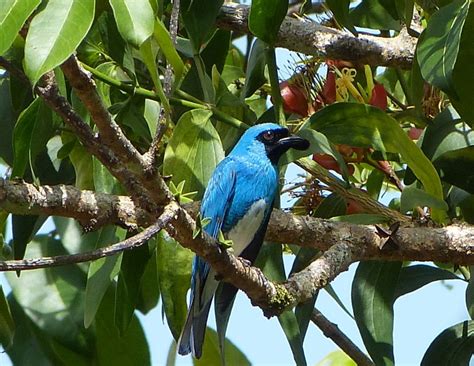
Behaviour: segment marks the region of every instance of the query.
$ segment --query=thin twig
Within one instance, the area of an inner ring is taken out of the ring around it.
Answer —
[[[156,132],[149,149],[145,155],[148,165],[147,170],[153,170],[156,163],[156,156],[160,142],[169,126],[171,119],[171,115],[162,106],[158,120]],[[180,8],[180,0],[173,0],[172,13],[171,11],[169,31],[171,39],[174,46],[177,44],[178,21]],[[166,98],[170,99],[172,91],[173,70],[171,64],[167,61],[164,79],[164,85],[163,87]]]
[[[355,361],[358,366],[373,366],[375,365],[371,359],[363,352],[359,348],[357,345],[352,342],[350,338],[345,335],[338,327],[338,326],[327,319],[318,309],[314,308],[312,313],[311,320],[314,324],[320,328],[324,335],[332,340],[350,357]]]
[[[8,271],[29,270],[54,267],[67,265],[91,261],[110,256],[129,250],[136,248],[144,244],[160,231],[171,219],[175,212],[173,209],[165,208],[165,210],[156,223],[150,226],[143,231],[133,236],[122,241],[109,246],[90,251],[83,253],[68,255],[62,255],[50,257],[46,257],[18,260],[14,260],[0,261],[0,271]]]

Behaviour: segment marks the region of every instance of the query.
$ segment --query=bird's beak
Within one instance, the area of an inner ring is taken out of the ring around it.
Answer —
[[[289,136],[280,139],[273,145],[267,150],[267,155],[274,164],[277,164],[281,156],[291,148],[299,150],[304,150],[309,149],[310,145],[309,141],[301,137],[297,136]]]
[[[291,148],[293,148],[299,150],[305,150],[309,148],[310,144],[308,140],[298,136],[293,135],[293,136],[286,137],[279,140],[277,143],[278,148],[282,150],[286,151]]]

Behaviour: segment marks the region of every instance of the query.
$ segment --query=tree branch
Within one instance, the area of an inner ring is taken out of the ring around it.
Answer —
[[[386,239],[379,236],[375,227],[370,225],[357,225],[305,216],[298,216],[278,210],[273,210],[266,235],[266,240],[279,243],[292,243],[297,245],[316,248],[324,251],[341,242],[358,249],[355,253],[356,260],[402,260],[435,261],[468,265],[474,264],[474,226],[452,225],[440,228],[426,227],[402,227],[392,236],[398,247],[384,246]],[[67,185],[49,186],[38,186],[23,182],[0,179],[0,209],[11,213],[36,215],[41,214],[71,217],[94,229],[107,224],[113,224],[128,228],[147,227],[156,220],[156,216],[140,208],[127,196],[119,196],[82,190]],[[191,215],[183,218],[187,220],[198,213],[198,203],[184,206]],[[179,222],[177,228],[189,227]]]
[[[105,257],[114,255],[124,251],[133,249],[144,244],[161,230],[171,218],[174,212],[171,208],[166,207],[163,213],[157,221],[157,222],[147,228],[143,231],[127,239],[109,246],[83,253],[68,255],[61,255],[57,256],[17,260],[0,261],[0,271],[11,271],[28,270],[53,267],[67,265],[96,260]]]
[[[411,36],[403,30],[397,37],[387,38],[361,34],[356,38],[350,33],[323,26],[314,22],[286,17],[281,26],[275,46],[310,55],[314,55],[326,59],[338,59],[350,61],[360,64],[367,64],[373,66],[383,66],[398,67],[409,70],[413,61],[415,48],[417,39]],[[223,5],[217,20],[217,26],[223,29],[231,30],[240,33],[249,33],[248,22],[249,7],[245,5]]]
[[[442,228],[409,227],[401,228],[394,233],[392,239],[399,247],[385,245],[386,238],[380,237],[375,227],[337,222],[304,216],[297,216],[277,210],[273,211],[266,235],[267,240],[279,243],[291,243],[320,249],[325,252],[306,268],[290,277],[286,283],[278,284],[269,281],[258,269],[251,267],[225,250],[214,240],[204,233],[194,240],[195,223],[190,214],[175,202],[171,201],[167,208],[171,216],[165,228],[181,245],[190,249],[205,259],[225,281],[229,282],[246,292],[254,304],[262,308],[266,316],[276,315],[285,309],[312,297],[317,290],[323,287],[354,262],[359,260],[436,261],[469,265],[474,264],[474,227],[454,225]],[[77,218],[83,222],[117,223],[131,227],[135,225],[150,225],[154,217],[145,211],[138,209],[130,198],[78,190],[70,186],[38,187],[30,184],[0,180],[0,208],[12,213],[60,215]],[[97,216],[102,210],[105,215]]]
[[[100,132],[100,138],[120,159],[126,161],[130,160],[137,165],[143,165],[142,157],[133,145],[126,137],[121,129],[114,121],[103,103],[101,98],[97,92],[95,85],[92,79],[85,71],[81,69],[76,58],[73,54],[61,65],[61,69],[82,102],[90,114],[92,119],[97,126]]]
[[[371,359],[354,344],[338,327],[338,326],[327,319],[319,310],[315,308],[312,313],[311,320],[314,324],[320,328],[324,335],[332,340],[350,357],[355,361],[357,365],[362,366],[375,366]]]

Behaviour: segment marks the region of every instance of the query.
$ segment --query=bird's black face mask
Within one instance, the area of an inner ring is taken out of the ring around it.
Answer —
[[[267,156],[273,164],[277,164],[280,157],[287,151],[291,148],[299,150],[304,150],[308,149],[310,145],[309,141],[301,137],[292,135],[290,137],[288,130],[284,128],[280,130],[268,130],[263,132],[258,136],[258,140],[262,142],[265,146]]]

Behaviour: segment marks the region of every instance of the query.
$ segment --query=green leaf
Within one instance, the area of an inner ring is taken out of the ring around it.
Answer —
[[[139,48],[143,42],[153,34],[155,24],[154,21],[154,13],[150,3],[148,0],[110,0],[110,4],[113,10],[114,16],[116,20],[118,30],[123,39],[134,46]]]
[[[422,75],[426,81],[444,91],[457,99],[457,93],[453,83],[452,76],[458,53],[462,29],[468,13],[469,7],[469,0],[454,0],[452,3],[439,9],[430,19],[426,29],[422,34],[419,40],[416,53]]]
[[[118,194],[119,192],[120,185],[116,178],[112,175],[108,169],[96,158],[92,157],[93,176],[94,182],[94,187],[96,192],[114,194]]]
[[[87,276],[87,283],[85,291],[84,308],[84,325],[87,329],[92,323],[103,298],[110,285],[119,272],[122,259],[122,252],[120,254],[99,259],[90,263]],[[94,248],[96,249],[110,245],[124,239],[125,235],[124,230],[117,230],[117,228],[112,226],[108,226],[101,229],[96,237],[96,243]]]
[[[312,154],[327,154],[333,157],[338,163],[345,178],[349,177],[348,176],[347,166],[341,154],[332,146],[327,137],[323,134],[310,128],[302,128],[295,134],[306,139],[310,142],[310,147],[306,150],[300,151],[302,150],[290,149],[284,154],[280,160],[280,164],[283,165],[293,162],[303,157],[306,157]]]
[[[358,103],[338,103],[329,106],[314,114],[309,120],[310,127],[322,133],[332,142],[336,143],[362,147],[372,147],[384,153],[388,152],[399,153],[403,159],[422,183],[426,192],[441,200],[443,199],[443,192],[439,176],[430,161],[409,137],[394,119],[378,108]],[[444,221],[446,213],[438,209],[433,209],[432,214],[435,220]]]
[[[474,193],[474,146],[468,146],[468,147],[446,152],[440,156],[434,161],[434,165],[441,170],[440,174],[443,180],[447,182],[471,193]]]
[[[194,54],[200,54],[202,47],[210,38],[215,30],[215,24],[216,18],[224,1],[222,0],[183,0],[181,3],[181,14],[189,38],[192,44]]]
[[[157,51],[152,38],[148,38],[145,42],[143,42],[140,48],[140,53],[142,57],[142,60],[145,64],[152,79],[155,90],[158,95],[166,113],[170,114],[171,111],[168,99],[165,94],[160,78],[156,61]]]
[[[346,212],[346,203],[345,199],[341,196],[335,193],[331,193],[331,194],[323,199],[316,208],[314,212],[314,216],[327,219],[336,216],[344,215]]]
[[[12,223],[13,245],[13,253],[14,259],[23,259],[26,249],[27,245],[33,238],[38,231],[46,220],[47,216],[39,216],[33,215],[29,216],[17,215],[12,214]]]
[[[286,278],[282,255],[282,247],[280,244],[270,243],[266,242],[261,249],[257,261],[258,261],[257,266],[260,266],[259,263],[263,263],[262,270],[265,275],[271,280],[281,282],[285,280]],[[298,322],[294,312],[290,310],[286,310],[282,314],[278,316],[278,320],[285,334],[293,354],[296,365],[306,365],[306,360],[303,347],[303,343]]]
[[[201,57],[204,62],[207,75],[212,75],[212,69],[216,68],[219,73],[222,73],[231,43],[231,32],[226,30],[220,29],[216,30],[204,49],[201,53]]]
[[[400,30],[400,22],[394,19],[387,10],[381,3],[379,0],[363,0],[360,4],[350,11],[350,18],[355,26],[380,30],[393,30],[397,31]]]
[[[324,289],[333,299],[349,317],[354,318],[354,317],[342,301],[338,295],[333,288],[331,284],[329,284],[325,286]]]
[[[164,311],[167,319],[168,325],[175,339],[178,340],[186,318],[187,312],[186,295],[190,285],[192,261],[194,256],[191,251],[182,247],[166,233],[162,231],[157,238],[157,258],[158,274]]]
[[[394,365],[393,342],[393,329],[394,315],[393,304],[395,299],[394,296],[398,280],[401,267],[401,262],[382,262],[368,261],[366,262],[360,262],[355,274],[352,286],[352,302],[355,319],[365,345],[370,355],[376,364],[385,365]]]
[[[295,308],[295,315],[298,325],[302,341],[303,343],[307,330],[318,294],[317,292],[313,298],[303,303],[298,304]],[[290,275],[300,271],[307,267],[317,256],[320,251],[314,248],[304,247],[298,249],[297,253],[290,272]]]
[[[407,213],[408,211],[412,211],[417,207],[428,207],[435,208],[440,210],[447,211],[448,207],[447,203],[443,200],[441,200],[424,191],[413,186],[410,186],[405,188],[402,192],[400,199],[400,211],[403,213]]]
[[[0,55],[3,55],[11,46],[18,34],[18,33],[25,22],[35,9],[41,2],[41,0],[3,0],[0,9]]]
[[[251,32],[258,38],[271,45],[275,43],[280,26],[286,15],[288,10],[288,0],[253,0],[251,6],[248,21],[248,25]]]
[[[136,308],[145,315],[151,310],[157,306],[160,296],[160,292],[158,274],[158,253],[155,240],[150,240],[148,244],[151,252],[150,260],[147,263],[140,282],[139,291],[139,297]]]
[[[315,365],[318,366],[356,366],[356,364],[347,354],[340,350],[338,350],[330,353],[326,356],[319,362]]]
[[[7,78],[0,78],[0,127],[2,131],[2,138],[0,138],[0,158],[11,167],[13,163],[13,147],[12,139],[15,120],[12,97],[10,89],[12,82]]]
[[[464,321],[446,329],[438,335],[430,345],[423,358],[421,364],[422,366],[441,365],[468,365],[472,355],[472,351],[474,348],[474,321]]]
[[[124,334],[128,329],[132,320],[135,309],[139,299],[140,289],[140,282],[147,264],[151,256],[149,250],[148,245],[143,245],[131,251],[124,251],[117,284],[117,289],[115,299],[115,323],[121,335]]]
[[[5,297],[2,286],[0,286],[0,343],[6,350],[12,343],[15,330],[15,325],[10,309],[9,305]]]
[[[41,76],[66,60],[76,49],[87,33],[92,23],[94,16],[95,0],[50,0],[42,11],[34,17],[29,28],[25,44],[25,72],[33,85],[37,82]]]
[[[114,321],[114,311],[115,295],[111,287],[104,298],[97,314],[95,322],[96,336],[96,349],[97,365],[131,366],[130,365],[150,366],[151,364],[149,347],[147,341],[144,331],[136,315],[133,315],[130,325],[122,335],[115,326]]]
[[[41,342],[48,337],[45,333],[40,331],[26,315],[23,309],[15,299],[11,292],[8,298],[9,304],[16,327],[13,344],[5,350],[14,366],[28,366],[32,365],[39,366],[53,366],[53,364],[43,348]],[[38,333],[42,336],[37,338]]]
[[[465,297],[466,305],[469,314],[472,320],[473,318],[474,320],[474,266],[470,266],[470,274],[471,274],[468,285],[466,289]]]
[[[224,153],[219,136],[210,120],[212,112],[206,110],[196,109],[184,113],[179,120],[165,152],[163,167],[164,175],[172,175],[172,180],[176,185],[185,180],[184,192],[198,191],[198,198],[202,197],[206,185],[218,162],[224,158]]]
[[[15,127],[13,133],[14,162],[13,163],[12,176],[17,177],[23,177],[29,164],[34,170],[34,163],[37,157],[42,151],[46,149],[46,145],[48,141],[53,135],[57,126],[56,119],[54,118],[51,110],[41,99],[37,98],[21,113]]]
[[[394,296],[398,298],[411,292],[415,291],[431,282],[443,280],[459,280],[460,278],[450,271],[433,266],[425,265],[411,265],[413,266],[403,267],[400,271],[400,273]]]
[[[245,81],[244,93],[244,97],[248,97],[255,93],[255,91],[265,84],[267,82],[267,78],[265,76],[265,67],[266,63],[265,58],[265,43],[257,38],[252,46],[250,53],[246,70]]]
[[[220,350],[218,344],[218,337],[216,331],[208,327],[206,330],[206,334],[203,349],[202,357],[198,359],[193,358],[193,366],[204,366],[217,365],[221,364]],[[226,339],[225,345],[226,353],[225,357],[227,365],[233,365],[246,366],[251,364],[243,352],[236,347],[232,342]]]
[[[61,344],[80,353],[86,352],[90,345],[83,326],[83,292],[85,288],[85,276],[78,266],[66,266],[22,272],[20,279],[10,272],[6,275],[15,298],[24,310],[27,316],[45,333]],[[28,248],[24,258],[34,258],[67,254],[61,242],[49,236],[39,235]]]
[[[331,12],[333,13],[334,17],[340,26],[347,28],[349,31],[355,35],[357,35],[357,32],[349,15],[350,0],[326,0],[326,4]]]
[[[154,37],[168,62],[173,68],[175,76],[175,82],[179,82],[184,72],[184,63],[178,53],[172,41],[167,29],[161,21],[158,18],[155,22],[154,33]]]
[[[472,66],[472,61],[474,58],[474,49],[472,46],[474,43],[474,4],[471,0],[469,4],[469,12],[465,21],[463,28],[459,45],[459,49],[452,76],[454,86],[458,99],[452,98],[452,103],[464,119],[471,127],[474,126],[474,112],[472,107],[474,104],[474,77],[473,73],[468,71]]]
[[[424,135],[421,148],[428,158],[434,160],[446,152],[465,147],[470,145],[474,145],[474,131],[462,121],[456,111],[450,106],[437,115],[433,122],[427,126]]]

